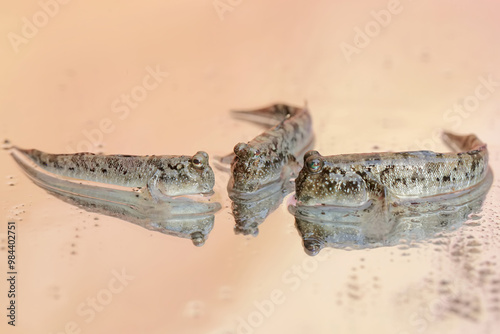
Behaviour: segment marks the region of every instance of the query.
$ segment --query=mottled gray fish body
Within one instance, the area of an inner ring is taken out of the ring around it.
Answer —
[[[208,154],[200,151],[193,156],[142,156],[120,155],[103,155],[88,153],[64,154],[51,154],[32,149],[28,150],[13,148],[25,155],[43,169],[54,174],[72,178],[103,183],[129,187],[149,187],[158,194],[169,196],[187,195],[211,192],[214,185],[214,175],[209,163]]]
[[[252,193],[281,180],[284,168],[288,165],[293,164],[297,165],[297,161],[312,143],[313,137],[311,117],[307,108],[295,107],[283,104],[276,104],[266,108],[243,112],[236,112],[240,115],[251,115],[274,121],[279,123],[247,143],[238,143],[234,149],[235,156],[231,165],[232,176],[228,186],[230,194],[239,193]]]
[[[298,201],[305,205],[326,204],[348,206],[358,206],[370,199],[378,199],[389,195],[397,197],[427,197],[457,192],[478,184],[483,180],[487,171],[488,155],[486,145],[479,140],[475,135],[459,136],[444,132],[444,140],[455,149],[463,152],[455,153],[438,153],[430,151],[418,151],[391,153],[349,154],[323,157],[317,151],[309,151],[304,158],[305,164],[296,181],[296,194]]]

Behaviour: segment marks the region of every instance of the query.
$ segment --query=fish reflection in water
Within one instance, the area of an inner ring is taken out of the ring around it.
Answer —
[[[232,198],[232,211],[235,221],[235,225],[234,230],[236,234],[257,236],[259,231],[258,226],[263,223],[268,216],[280,206],[284,198],[293,191],[293,183],[289,180],[284,180],[275,191],[262,197],[243,199]]]
[[[55,174],[43,169],[19,151],[14,149],[11,153],[16,161],[33,182],[59,199],[77,206],[89,211],[118,218],[151,230],[174,236],[191,239],[194,245],[199,246],[203,245],[214,224],[214,214],[221,208],[220,203],[211,201],[210,195],[198,195],[163,197],[161,201],[157,201],[146,187],[128,187],[76,179]]]
[[[296,228],[302,238],[305,251],[310,255],[316,255],[325,247],[358,249],[397,245],[403,242],[424,240],[431,238],[444,231],[456,229],[469,219],[470,215],[479,212],[488,191],[493,181],[493,174],[489,168],[484,179],[473,187],[455,193],[418,199],[396,199],[390,202],[386,207],[376,206],[370,201],[361,206],[355,207],[290,205],[289,210],[295,217]]]

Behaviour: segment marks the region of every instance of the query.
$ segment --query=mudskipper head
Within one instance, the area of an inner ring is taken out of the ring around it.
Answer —
[[[321,156],[318,151],[308,151],[304,156],[304,166],[295,181],[296,185],[296,196],[298,201],[304,205],[317,205],[321,204],[326,205],[351,206],[355,206],[363,204],[367,199],[366,185],[362,177],[351,170],[350,166],[332,161],[326,157]]]
[[[215,183],[215,179],[213,171],[209,164],[209,157],[207,153],[203,151],[199,151],[194,155],[192,156],[189,162],[188,169],[189,172],[192,177],[192,179],[196,184],[198,192],[205,193],[211,192],[213,188]]]
[[[173,196],[211,193],[215,183],[215,179],[213,171],[209,164],[209,156],[205,151],[200,151],[191,157],[187,156],[178,156],[170,158],[166,161],[163,161],[161,169],[159,168],[160,173],[158,185],[160,191],[167,196]]]
[[[232,182],[230,185],[230,191],[237,193],[253,193],[281,179],[281,170],[283,162],[276,153],[276,149],[265,145],[251,145],[244,143],[238,143],[234,149],[235,157],[232,164]]]

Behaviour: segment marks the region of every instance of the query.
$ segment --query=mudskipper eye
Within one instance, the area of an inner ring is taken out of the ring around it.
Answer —
[[[201,168],[203,166],[202,161],[196,158],[195,157],[192,161],[194,166],[198,168]]]
[[[321,171],[323,167],[323,163],[322,159],[315,157],[316,158],[308,159],[308,160],[306,164],[308,169],[311,173],[317,173]]]
[[[245,143],[238,143],[234,148],[234,153],[239,157],[244,157],[246,154],[248,147],[249,146]]]
[[[201,152],[201,151],[197,153],[192,157],[191,162],[194,167],[199,169],[203,168],[208,158],[208,156],[205,152]]]
[[[314,150],[309,150],[311,151],[306,152],[304,156],[304,161],[306,161],[309,157],[314,156],[321,156],[319,152]]]

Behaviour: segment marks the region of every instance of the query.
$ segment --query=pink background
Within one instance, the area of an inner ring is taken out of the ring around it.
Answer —
[[[258,107],[277,101],[301,105],[307,99],[313,116],[317,149],[323,154],[358,152],[417,149],[446,150],[434,134],[441,129],[476,134],[489,145],[492,169],[500,174],[500,85],[499,5],[493,1],[409,1],[313,1],[213,0],[197,1],[68,1],[42,0],[0,4],[0,135],[18,146],[68,154],[80,150],[128,154],[191,154],[205,149],[212,157],[229,153],[237,142],[251,140],[261,129],[229,118],[229,109]],[[1,333],[64,333],[68,323],[76,323],[81,333],[369,333],[493,333],[500,327],[500,297],[498,251],[499,187],[494,182],[478,226],[469,225],[448,234],[439,243],[428,241],[408,249],[405,245],[361,251],[333,250],[322,258],[309,258],[304,252],[291,215],[283,204],[261,227],[258,238],[235,236],[225,191],[228,175],[217,171],[216,196],[223,206],[205,246],[196,249],[189,241],[151,232],[117,219],[85,212],[59,201],[31,183],[5,151],[0,156],[1,198],[0,247],[5,246],[7,220],[18,222],[18,327],[8,327],[2,310]],[[134,277],[90,322],[76,310],[107,287],[115,269]],[[495,85],[476,99],[476,87],[489,78]],[[374,29],[361,45],[354,44],[358,29]],[[148,72],[157,68],[166,74],[156,82],[147,78]],[[0,282],[0,304],[4,310],[7,287],[3,278]],[[340,49],[348,44],[357,51],[348,58]],[[4,274],[7,252],[0,251],[0,268]],[[442,289],[453,289],[454,298],[442,299]],[[454,106],[465,102],[474,103],[461,113]],[[271,296],[277,297],[272,307],[262,310]],[[381,27],[372,11],[387,19]],[[129,107],[122,101],[124,94],[133,96]],[[242,327],[241,318],[252,325]],[[35,30],[23,26],[36,23]]]

